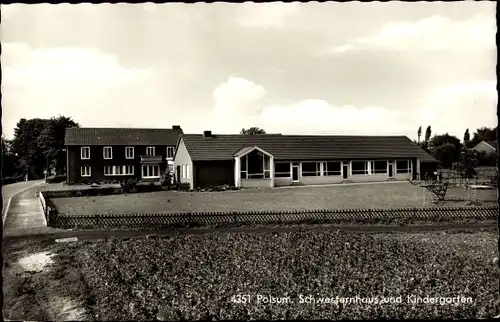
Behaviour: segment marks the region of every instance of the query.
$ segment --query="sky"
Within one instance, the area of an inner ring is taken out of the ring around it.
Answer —
[[[120,127],[165,128],[180,124],[185,133],[202,133],[205,129],[217,133],[238,133],[241,129],[255,126],[265,129],[268,133],[354,135],[405,135],[416,140],[418,127],[431,125],[433,134],[449,133],[462,139],[466,128],[472,131],[482,126],[496,127],[497,94],[496,85],[495,2],[456,1],[458,2],[283,3],[147,4],[71,4],[1,5],[3,134],[12,139],[16,123],[22,118],[48,118],[59,115],[70,116],[83,127]]]

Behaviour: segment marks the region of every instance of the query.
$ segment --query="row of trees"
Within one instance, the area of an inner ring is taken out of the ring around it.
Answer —
[[[3,134],[1,140],[3,161],[2,168],[2,177],[8,181],[14,181],[27,175],[30,178],[42,178],[45,170],[51,169],[58,174],[63,171],[65,164],[64,141],[66,128],[73,127],[79,127],[79,125],[69,117],[60,116],[49,119],[42,119],[38,118],[28,119],[21,119],[16,126],[13,139],[8,141]]]
[[[472,139],[468,128],[466,129],[462,140],[448,133],[432,136],[432,131],[431,126],[427,127],[424,140],[421,142],[422,127],[420,126],[417,131],[418,144],[425,150],[441,162],[441,166],[445,168],[452,168],[463,171],[471,171],[471,168],[480,165],[494,166],[496,162],[496,155],[472,150],[476,145],[483,141],[496,141],[497,137],[497,128],[493,128],[483,127],[479,128],[472,134]]]

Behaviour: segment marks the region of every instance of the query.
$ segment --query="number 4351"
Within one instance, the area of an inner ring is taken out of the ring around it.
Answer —
[[[239,294],[237,295],[233,295],[231,298],[231,302],[239,304],[245,304],[250,302],[250,295],[243,295]]]

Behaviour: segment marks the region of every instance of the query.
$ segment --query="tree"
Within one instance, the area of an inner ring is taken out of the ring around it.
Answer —
[[[470,146],[473,147],[478,144],[482,141],[496,141],[497,137],[496,133],[497,131],[497,127],[494,128],[482,127],[476,130],[473,134],[473,136],[470,142]]]
[[[422,132],[422,128],[423,127],[419,126],[417,133],[418,140],[417,143],[420,144],[420,140]]]
[[[79,125],[70,118],[62,116],[58,116],[57,118],[45,119],[36,118],[27,120],[23,118],[17,124],[12,142],[12,151],[19,156],[19,166],[24,174],[28,174],[29,177],[42,177],[44,171],[52,161],[56,160],[57,155],[64,147],[64,143],[65,131],[67,127],[76,127]],[[59,153],[59,156],[64,156],[64,154]],[[64,164],[64,162],[59,162],[59,164]]]
[[[447,133],[445,133],[445,134],[433,136],[431,140],[429,142],[429,146],[431,150],[431,151],[436,148],[446,143],[450,143],[454,145],[457,153],[457,161],[458,159],[458,155],[462,145],[460,139]]]
[[[251,127],[247,129],[245,129],[243,128],[240,132],[241,135],[255,135],[266,134],[265,130],[258,127]]]
[[[2,156],[1,160],[2,164],[1,163],[2,178],[14,177],[18,176],[18,165],[17,167],[18,161],[16,155],[12,153],[11,145],[11,141],[7,140],[2,133],[1,142],[1,146]]]
[[[470,142],[470,138],[469,129],[466,129],[466,130],[464,134],[464,138],[463,139],[465,148],[466,147],[468,147]]]
[[[448,142],[436,147],[433,151],[433,155],[437,160],[441,162],[441,165],[445,168],[450,168],[457,160],[456,153],[457,155],[457,150],[455,145]]]
[[[64,153],[61,153],[64,148],[65,132],[67,128],[79,127],[78,123],[74,122],[71,118],[63,116],[59,116],[56,118],[54,117],[49,120],[47,125],[40,135],[40,146],[48,163],[53,167],[56,173],[60,173],[63,168],[65,163],[64,158]]]
[[[424,137],[424,142],[421,143],[421,147],[427,152],[430,153],[429,146],[429,141],[431,137],[432,132],[430,124],[426,129],[425,138]]]

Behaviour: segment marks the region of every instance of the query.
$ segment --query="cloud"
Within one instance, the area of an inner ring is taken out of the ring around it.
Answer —
[[[46,118],[60,114],[74,118],[77,122],[93,126],[118,124],[122,121],[130,120],[152,119],[141,113],[137,113],[138,107],[146,105],[157,105],[162,100],[161,96],[164,91],[158,87],[162,84],[151,70],[145,69],[127,68],[121,65],[114,55],[94,49],[83,49],[67,47],[44,49],[34,49],[23,43],[4,43],[2,47],[2,95],[4,128],[8,136],[12,136],[12,130],[19,119],[37,117]]]
[[[495,44],[496,24],[493,16],[477,15],[465,20],[454,21],[439,14],[413,22],[404,22],[390,23],[382,27],[377,33],[364,37],[356,39],[349,43],[324,50],[323,53],[341,53],[349,51],[358,50],[376,49],[404,51],[424,51],[447,50],[464,50],[468,51],[472,50],[481,51],[495,48]]]
[[[293,103],[280,105],[266,104],[263,100],[265,89],[260,85],[248,80],[239,78],[229,78],[228,81],[218,86],[214,92],[216,103],[213,111],[214,115],[213,131],[220,133],[236,133],[243,127],[258,126],[271,133],[296,134],[366,135],[404,135],[416,140],[416,132],[419,126],[431,125],[435,134],[439,134],[447,132],[460,138],[466,128],[474,129],[484,126],[495,126],[493,117],[496,109],[497,96],[496,91],[496,81],[488,81],[453,84],[428,92],[415,109],[393,109],[383,106],[357,106],[332,103],[322,99],[303,99]]]
[[[219,131],[233,131],[238,130],[237,122],[242,126],[256,115],[260,113],[261,107],[261,100],[266,93],[264,87],[246,79],[234,77],[229,77],[227,81],[217,86],[213,92],[213,96],[215,100],[214,113],[214,124]]]
[[[69,88],[83,88],[87,87],[104,89],[109,88],[114,88],[140,81],[148,77],[149,70],[143,69],[124,68],[119,63],[116,56],[102,52],[96,49],[83,49],[67,47],[44,49],[33,49],[22,43],[7,43],[3,47],[3,57],[2,61],[4,77],[3,82],[10,86],[28,86],[47,87],[60,89]]]
[[[245,3],[238,5],[239,15],[237,15],[237,19],[238,23],[245,27],[276,28],[284,28],[287,18],[294,16],[300,9],[300,3],[296,2],[290,3],[279,2],[263,3],[251,3],[245,2]]]

